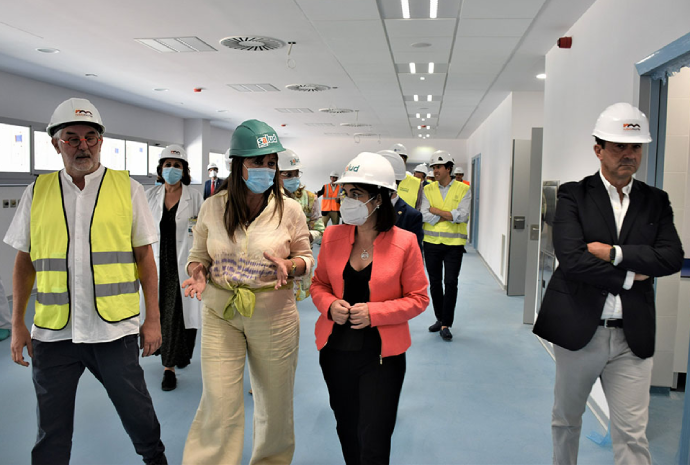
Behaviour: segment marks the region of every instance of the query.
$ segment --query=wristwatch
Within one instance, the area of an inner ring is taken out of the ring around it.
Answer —
[[[616,255],[616,249],[613,245],[610,250],[610,254],[609,256],[611,264],[613,264],[615,263]]]
[[[288,274],[293,276],[295,275],[296,267],[297,267],[296,262],[292,259],[288,259],[291,261],[292,265],[292,266]]]

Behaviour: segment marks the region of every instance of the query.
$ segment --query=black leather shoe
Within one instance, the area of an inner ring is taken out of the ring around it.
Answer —
[[[162,384],[162,391],[173,391],[176,387],[176,376],[174,372],[170,370],[165,370],[163,379]]]
[[[453,337],[452,335],[449,327],[447,327],[440,330],[440,335],[443,340],[447,341],[451,341]]]
[[[428,328],[429,332],[438,332],[440,331],[442,326],[442,322],[441,321],[437,321]]]

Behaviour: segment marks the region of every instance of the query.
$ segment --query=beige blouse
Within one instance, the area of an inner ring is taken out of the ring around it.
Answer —
[[[309,273],[314,264],[309,238],[309,233],[300,204],[292,199],[284,198],[284,210],[281,222],[277,210],[273,216],[275,205],[273,195],[269,199],[268,205],[247,229],[238,228],[235,234],[235,243],[230,239],[224,226],[224,212],[229,193],[225,190],[209,198],[202,204],[196,224],[193,228],[193,245],[190,251],[187,266],[191,262],[201,262],[209,271],[210,279],[219,286],[225,288],[240,286],[257,289],[276,285],[276,266],[262,255],[265,252],[284,259],[300,257],[306,262],[305,275]]]

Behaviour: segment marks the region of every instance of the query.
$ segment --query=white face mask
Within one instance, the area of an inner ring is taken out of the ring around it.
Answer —
[[[392,205],[395,206],[396,202],[397,204],[398,197],[396,194],[395,196],[391,196],[390,200],[391,200]]]
[[[346,197],[341,200],[340,213],[344,223],[358,226],[364,224],[371,214],[378,209],[378,205],[370,214],[366,205],[366,204],[373,200],[373,197],[364,203],[358,200],[353,199]]]

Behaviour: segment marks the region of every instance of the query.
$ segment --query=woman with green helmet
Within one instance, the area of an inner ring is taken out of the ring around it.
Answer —
[[[185,445],[183,464],[241,464],[244,438],[244,360],[249,359],[249,371],[254,397],[254,437],[251,463],[289,464],[294,452],[293,392],[299,340],[299,319],[293,289],[293,278],[310,272],[314,262],[310,246],[309,233],[300,204],[283,196],[280,189],[277,152],[285,151],[272,127],[260,121],[248,120],[238,126],[233,134],[227,160],[231,174],[220,187],[218,192],[202,205],[194,231],[194,243],[188,259],[187,271],[191,277],[184,282],[185,293],[203,300],[201,347],[203,390],[201,401]]]

